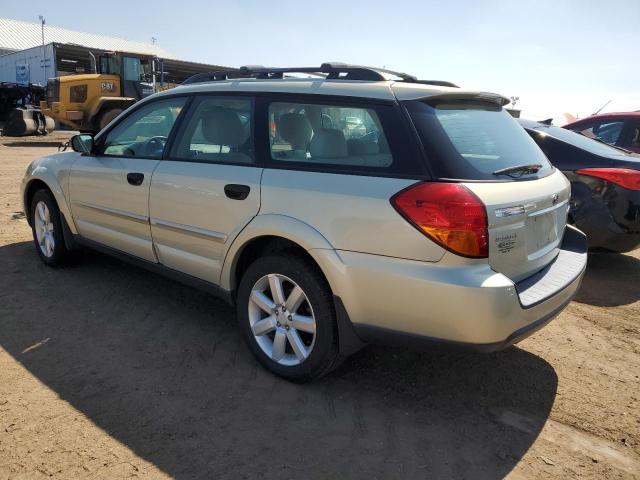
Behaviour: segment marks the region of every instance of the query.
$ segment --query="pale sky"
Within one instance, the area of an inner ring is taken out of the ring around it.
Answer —
[[[640,61],[638,57],[640,42],[640,0],[502,0],[409,0],[402,2],[366,0],[328,0],[309,2],[301,0],[213,0],[136,2],[116,0],[105,2],[33,0],[26,2],[3,0],[2,17],[38,22],[38,15],[44,15],[49,25],[149,42],[154,36],[161,47],[182,59],[229,66],[256,64],[271,66],[314,66],[328,60],[385,67],[414,74],[421,78],[449,80],[463,87],[519,96],[523,117],[538,119],[553,117],[561,125],[563,111],[579,117],[588,116],[610,100],[604,111],[640,110]]]

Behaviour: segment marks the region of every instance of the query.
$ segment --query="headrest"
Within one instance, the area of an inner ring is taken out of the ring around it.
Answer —
[[[319,129],[315,131],[309,146],[309,150],[311,157],[332,158],[346,157],[348,155],[347,144],[343,133],[341,130],[333,129]]]
[[[281,138],[295,147],[306,148],[312,136],[312,127],[306,115],[298,113],[286,113],[279,116],[276,122],[277,130]]]
[[[245,130],[237,114],[232,110],[221,107],[214,107],[203,112],[201,127],[202,134],[208,142],[215,145],[236,146],[242,145],[246,139]]]

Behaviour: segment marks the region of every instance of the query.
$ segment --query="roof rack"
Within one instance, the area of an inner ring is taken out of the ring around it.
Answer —
[[[364,66],[333,62],[326,62],[319,67],[298,67],[270,68],[258,65],[251,65],[243,66],[238,69],[232,69],[196,74],[184,81],[182,85],[226,80],[238,78],[273,79],[283,79],[287,73],[305,73],[318,76],[327,80],[349,80],[372,81],[384,81],[389,79],[383,74],[399,77],[403,82],[452,87],[458,86],[450,82],[433,80],[419,80],[415,76],[390,70]]]

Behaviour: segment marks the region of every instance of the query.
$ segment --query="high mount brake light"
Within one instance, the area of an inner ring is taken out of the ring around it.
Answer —
[[[640,191],[640,171],[636,170],[621,168],[586,168],[577,170],[576,173],[601,179],[615,184],[629,190]]]
[[[395,194],[390,201],[396,210],[417,229],[437,243],[456,254],[473,258],[488,258],[488,227],[486,210],[485,206],[478,197],[463,185],[455,183],[417,183]]]

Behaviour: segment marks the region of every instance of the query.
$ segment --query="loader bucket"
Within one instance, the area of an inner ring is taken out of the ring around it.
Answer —
[[[17,136],[40,135],[45,135],[54,130],[55,124],[53,119],[44,115],[39,109],[30,105],[16,108],[10,111],[3,129],[3,136]]]

